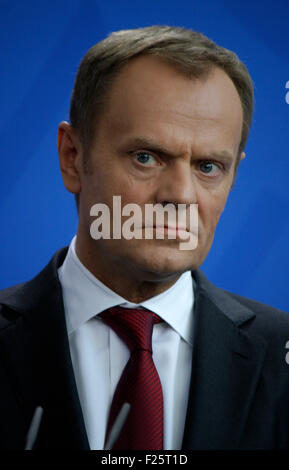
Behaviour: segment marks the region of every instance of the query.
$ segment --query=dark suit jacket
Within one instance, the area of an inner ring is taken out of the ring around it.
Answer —
[[[219,289],[209,282],[199,269],[191,272],[196,282],[195,305],[195,331],[190,392],[183,443],[183,449],[289,449],[289,366],[285,360],[286,352],[285,346],[289,338],[289,315],[260,303],[237,296]],[[66,329],[61,287],[57,274],[57,268],[62,264],[68,248],[58,251],[42,272],[29,282],[0,291],[0,449],[23,449],[27,432],[35,408],[40,405],[44,410],[38,437],[35,445],[35,449],[89,449],[88,441],[73,371]]]

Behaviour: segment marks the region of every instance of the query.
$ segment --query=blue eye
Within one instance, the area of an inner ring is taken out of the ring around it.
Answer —
[[[212,162],[204,162],[200,164],[200,168],[203,173],[208,174],[214,174],[220,170],[219,166],[216,164]]]
[[[145,164],[149,163],[150,164],[154,164],[156,161],[154,157],[150,154],[145,152],[138,152],[136,155],[137,161],[142,164]],[[154,161],[151,161],[152,160]]]

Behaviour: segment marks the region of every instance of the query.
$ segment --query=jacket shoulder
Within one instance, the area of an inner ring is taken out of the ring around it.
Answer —
[[[283,349],[289,341],[289,315],[287,312],[255,300],[251,299],[226,291],[224,293],[229,296],[245,308],[251,310],[254,314],[254,321],[249,321],[242,326],[245,330],[248,329],[259,336],[263,337],[273,348],[277,347],[279,349],[281,345]]]
[[[197,285],[196,293],[198,291],[202,294],[204,298],[209,299],[211,305],[235,324],[243,329],[262,336],[265,339],[270,339],[270,341],[278,341],[289,340],[289,315],[287,312],[255,300],[230,292],[219,287],[209,281],[201,270],[197,270],[192,273]]]
[[[225,292],[241,304],[255,312],[256,314],[260,314],[269,319],[270,318],[274,319],[278,318],[283,320],[287,325],[289,322],[289,313],[277,308],[266,304],[256,300],[245,297],[227,291],[223,291]]]
[[[56,252],[46,266],[32,279],[26,282],[22,283],[0,290],[0,329],[6,328],[12,322],[14,322],[26,312],[33,310],[35,306],[46,300],[51,290],[59,290],[60,284],[58,279],[57,270],[62,264],[65,258],[68,248],[69,247],[65,247]]]

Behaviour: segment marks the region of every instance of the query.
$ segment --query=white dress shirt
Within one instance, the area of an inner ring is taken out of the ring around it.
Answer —
[[[185,422],[191,373],[193,337],[193,304],[194,300],[193,281],[190,271],[183,273],[176,283],[164,292],[137,305],[126,300],[114,292],[97,279],[80,261],[75,252],[75,238],[74,236],[63,264],[58,270],[59,277],[63,292],[64,305],[71,357],[89,443],[92,450],[103,449],[108,416],[115,389],[124,368],[130,356],[130,351],[117,334],[98,317],[99,313],[116,305],[131,308],[142,305],[158,315],[165,321],[154,326],[152,339],[153,359],[162,385],[164,404],[164,449],[169,450],[181,449]]]

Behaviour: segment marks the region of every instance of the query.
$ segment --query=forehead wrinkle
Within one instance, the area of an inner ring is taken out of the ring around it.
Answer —
[[[172,126],[171,132],[178,132],[182,128],[190,130],[193,134],[194,128],[193,123],[220,123],[221,125],[220,119],[188,116],[180,112],[162,112],[162,115],[157,116],[157,115],[152,116],[153,112],[149,111],[146,113],[142,113],[137,116],[133,115],[131,119],[129,115],[118,114],[114,115],[109,113],[103,121],[105,124],[105,128],[113,133],[114,136],[117,132],[118,134],[127,133],[138,132],[138,124],[141,124],[140,131],[143,132],[144,121],[147,126],[148,123],[152,125],[152,130],[156,130],[156,125],[160,133],[163,126],[165,133],[168,126]],[[174,119],[179,116],[183,119]],[[173,128],[176,124],[178,127]]]
[[[184,122],[199,121],[211,121],[216,122],[221,121],[222,115],[210,116],[208,112],[202,114],[191,106],[190,109],[191,114],[185,113],[178,109],[172,109],[172,106],[168,106],[166,102],[161,105],[157,106],[146,101],[139,103],[125,103],[125,114],[123,111],[124,107],[119,105],[119,113],[113,106],[107,114],[107,117],[110,122],[115,121],[122,124],[126,121],[135,121],[135,116],[138,115],[142,118],[145,117],[149,120],[161,119],[164,120],[171,120],[171,118],[180,117]],[[133,119],[130,119],[131,115]]]
[[[220,99],[216,99],[216,93],[210,80],[191,80],[185,77],[181,76],[182,84],[186,87],[180,87],[179,80],[173,77],[176,81],[174,89],[172,87],[172,77],[168,76],[167,80],[169,84],[164,83],[157,94],[156,99],[151,94],[156,88],[151,86],[152,79],[148,82],[147,87],[138,88],[133,81],[129,89],[126,81],[120,80],[119,87],[115,87],[110,93],[108,105],[112,105],[110,110],[114,115],[117,107],[123,120],[125,110],[126,115],[135,113],[179,116],[182,119],[191,121],[193,120],[215,120],[220,122],[231,114],[231,110],[228,106],[224,106],[224,102],[222,99],[222,89],[220,92]],[[234,97],[233,102],[237,99],[242,115],[242,108],[239,96],[232,82]],[[230,83],[227,83],[229,89],[223,99],[230,94]],[[204,87],[208,87],[206,94],[203,93]],[[152,77],[156,74],[156,71],[151,71]],[[229,77],[224,77],[230,82]],[[213,73],[209,76],[213,79]],[[189,89],[185,89],[189,83]],[[214,106],[211,105],[213,100]],[[159,84],[156,83],[158,89]]]

